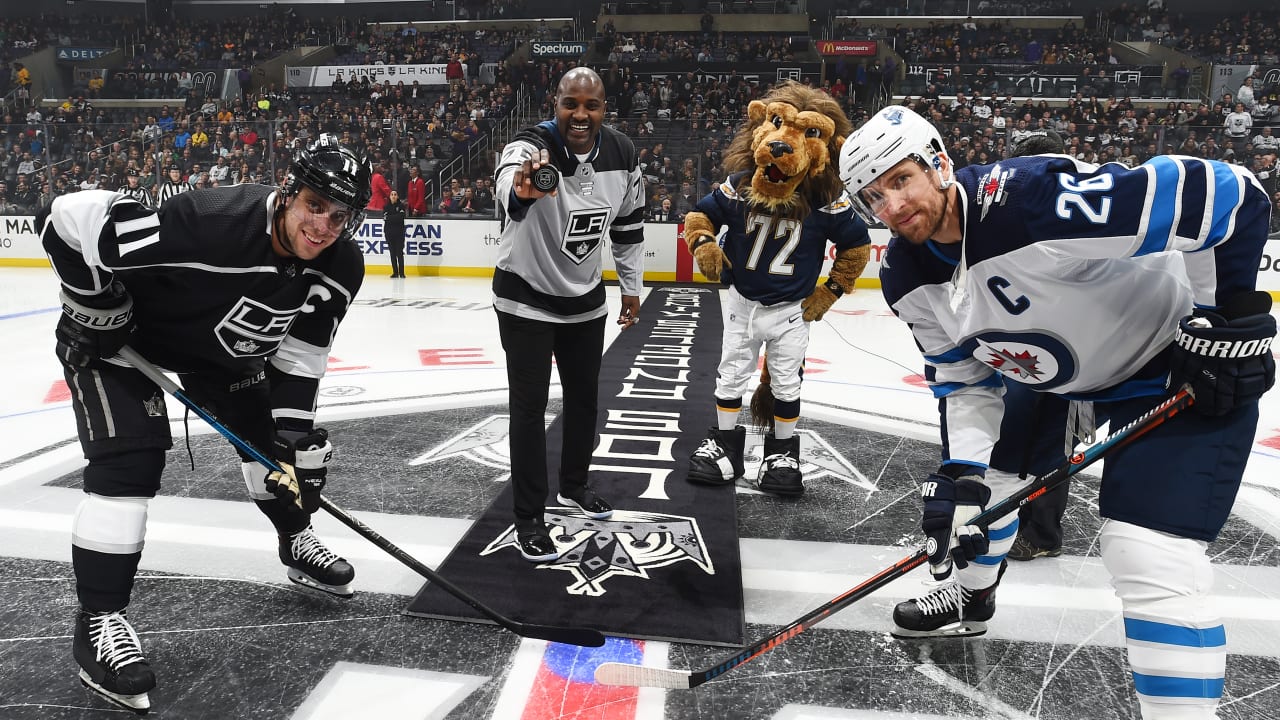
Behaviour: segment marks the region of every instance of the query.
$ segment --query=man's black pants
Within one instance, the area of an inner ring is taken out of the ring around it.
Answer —
[[[577,323],[558,323],[527,319],[498,311],[500,338],[506,355],[509,392],[511,471],[516,519],[542,518],[548,492],[545,421],[552,360],[554,356],[562,387],[563,407],[563,432],[559,473],[560,491],[572,494],[585,486],[595,442],[598,407],[598,388],[605,324],[605,317]]]

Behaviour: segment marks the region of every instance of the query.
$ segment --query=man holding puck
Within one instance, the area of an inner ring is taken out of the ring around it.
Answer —
[[[500,337],[506,354],[509,392],[510,444],[516,534],[520,552],[530,563],[557,560],[558,549],[543,519],[548,487],[544,420],[553,357],[561,379],[564,421],[557,501],[595,520],[612,516],[612,506],[588,487],[587,478],[596,430],[598,385],[607,309],[602,273],[606,230],[621,287],[622,309],[616,321],[625,330],[638,322],[642,281],[644,188],[635,147],[625,135],[603,125],[606,102],[602,79],[586,67],[569,70],[558,84],[554,118],[518,133],[504,148],[495,178],[495,196],[507,213],[493,285]]]

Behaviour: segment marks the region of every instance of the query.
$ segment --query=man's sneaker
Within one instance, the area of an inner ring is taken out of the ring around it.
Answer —
[[[139,638],[126,617],[125,611],[111,612],[92,612],[81,609],[77,614],[73,645],[73,655],[80,667],[79,677],[82,683],[108,701],[139,714],[146,714],[150,708],[148,692],[156,686],[155,675],[142,653]]]
[[[559,558],[559,552],[545,523],[539,518],[526,520],[522,519],[517,519],[515,524],[518,548],[523,558],[531,562],[546,562],[553,561]]]
[[[955,637],[984,635],[987,629],[986,621],[993,617],[995,610],[995,592],[1008,564],[1002,561],[996,582],[984,589],[972,590],[961,585],[955,579],[944,582],[939,588],[925,596],[899,603],[894,610],[893,617],[896,627],[890,632],[894,637],[905,638]]]
[[[610,518],[613,513],[613,507],[606,501],[589,488],[585,487],[579,490],[571,492],[563,491],[557,494],[557,501],[563,505],[577,508],[588,517],[592,519],[602,520]]]
[[[1007,554],[1008,559],[1018,561],[1029,561],[1041,557],[1057,557],[1061,555],[1062,551],[1061,547],[1052,549],[1039,548],[1029,542],[1019,535],[1015,539],[1014,543]]]
[[[771,433],[765,436],[764,455],[757,481],[760,490],[775,495],[794,497],[802,495],[804,491],[799,460],[800,440],[799,436],[779,440]]]
[[[723,431],[715,427],[709,429],[707,436],[691,456],[687,480],[697,484],[720,485],[731,484],[744,475],[745,426],[737,426],[733,430]]]
[[[350,599],[355,595],[350,585],[356,574],[351,564],[328,549],[309,526],[294,535],[279,535],[279,558],[286,566],[289,579],[295,583],[341,598]]]

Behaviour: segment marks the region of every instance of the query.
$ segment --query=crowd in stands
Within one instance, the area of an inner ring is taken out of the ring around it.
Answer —
[[[158,87],[127,84],[127,73],[108,83],[96,97],[109,97],[113,88],[136,97],[184,98],[182,103],[151,110],[98,109],[88,91],[56,108],[12,107],[0,128],[0,212],[30,212],[57,194],[95,187],[144,189],[154,202],[174,174],[174,182],[200,188],[243,182],[279,183],[294,151],[317,132],[332,131],[369,156],[410,205],[411,215],[493,215],[492,152],[472,152],[514,108],[519,88],[527,90],[538,117],[551,117],[554,86],[575,60],[499,63],[494,84],[477,82],[479,64],[504,60],[525,40],[565,32],[545,26],[531,32],[363,25],[342,35],[334,65],[445,63],[460,70],[444,86],[378,82],[361,75],[325,88],[280,88],[269,84],[232,101],[208,97],[178,72],[157,74]],[[909,90],[905,102],[939,125],[958,164],[990,162],[1006,157],[1012,144],[1036,128],[1052,128],[1065,136],[1069,153],[1086,161],[1137,164],[1157,153],[1175,152],[1248,164],[1275,194],[1275,172],[1280,105],[1272,89],[1254,87],[1254,79],[1212,104],[1176,101],[1152,110],[1135,104],[1104,82],[1114,59],[1107,31],[1068,24],[1047,32],[961,23],[920,29],[884,28],[910,63],[956,64],[956,72],[938,74],[935,83]],[[787,36],[774,33],[721,33],[708,26],[702,32],[619,34],[607,26],[587,60],[602,73],[610,106],[606,122],[635,139],[648,187],[651,220],[678,222],[725,173],[720,157],[750,102],[767,91],[768,76],[644,72],[644,64],[683,61],[776,62],[795,58]],[[185,36],[142,35],[146,51],[134,61],[186,70],[204,61],[240,68],[334,29],[321,22],[280,25],[278,17],[191,25]],[[999,92],[979,72],[959,71],[958,64],[976,51],[988,66],[995,61],[1083,64],[1098,68],[1099,83],[1086,83],[1065,104]],[[875,87],[887,91],[895,82],[895,66],[841,57],[828,64],[822,87],[839,99],[856,125],[871,107]],[[1263,53],[1280,19],[1274,12],[1186,37],[1243,29]],[[469,3],[477,13],[517,7],[517,3]]]

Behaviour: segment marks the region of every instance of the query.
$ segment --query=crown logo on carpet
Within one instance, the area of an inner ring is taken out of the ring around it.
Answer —
[[[593,520],[569,508],[548,508],[544,518],[560,553],[559,559],[539,564],[539,570],[560,570],[570,573],[572,580],[565,589],[571,595],[600,596],[606,593],[605,580],[616,577],[633,577],[648,581],[650,570],[685,561],[692,562],[709,575],[715,575],[714,567],[695,518],[655,513],[616,510],[610,520]],[[519,552],[514,526],[509,526],[506,530],[480,553],[484,557],[510,547],[510,552]]]

